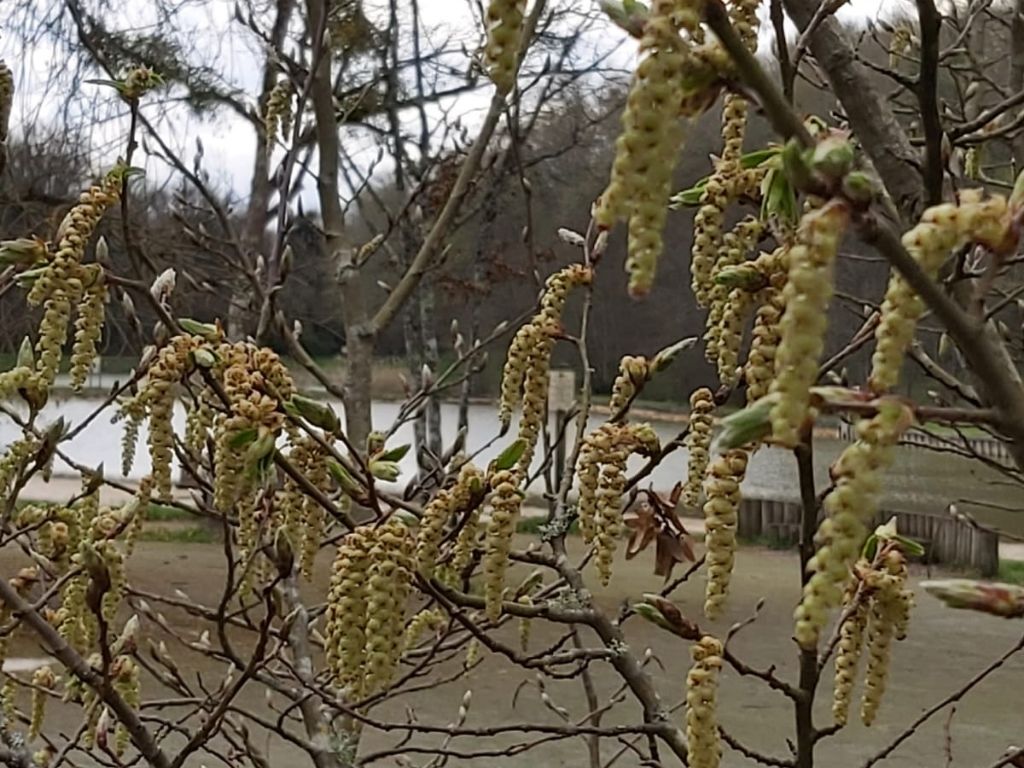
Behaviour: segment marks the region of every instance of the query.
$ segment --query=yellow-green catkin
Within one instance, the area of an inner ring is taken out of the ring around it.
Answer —
[[[476,549],[481,527],[479,506],[473,506],[460,529],[454,545],[451,563],[451,572],[460,576],[471,563]]]
[[[597,509],[597,492],[600,475],[600,465],[603,456],[611,450],[613,425],[605,425],[586,437],[581,447],[577,467],[577,474],[579,499],[577,510],[581,533],[584,543],[589,544],[593,541],[596,531]]]
[[[124,555],[115,542],[111,540],[105,540],[96,543],[96,549],[102,558],[110,579],[109,589],[103,595],[101,605],[101,612],[105,621],[109,624],[115,620],[117,612],[123,600],[126,587],[126,577],[124,559]]]
[[[905,24],[901,24],[892,31],[888,46],[889,68],[895,71],[900,71],[900,65],[905,55],[912,46],[913,36],[913,32],[911,28]]]
[[[39,440],[33,435],[27,434],[21,438],[12,442],[0,460],[0,491],[6,494],[19,475],[25,468],[26,464],[39,449]]]
[[[111,673],[114,688],[128,706],[137,711],[141,703],[140,676],[138,663],[131,656],[121,655],[114,659],[111,665]],[[130,734],[123,723],[119,722],[115,728],[114,743],[114,755],[122,755],[130,743]]]
[[[216,413],[212,393],[205,387],[189,405],[186,420],[185,447],[194,458],[199,459],[205,450],[213,425]]]
[[[858,596],[858,583],[855,582],[848,588],[843,608],[846,615],[840,629],[839,639],[835,652],[835,668],[832,712],[835,723],[841,726],[847,724],[852,695],[863,645],[865,630],[868,618],[868,605],[864,598]]]
[[[34,370],[29,366],[19,364],[13,369],[0,373],[0,399],[5,399],[17,393],[21,390],[29,387],[34,383],[35,375]]]
[[[481,471],[471,464],[465,464],[460,470],[457,480],[451,487],[440,490],[425,508],[420,523],[415,556],[416,569],[427,578],[432,575],[440,553],[440,547],[445,531],[446,526],[456,521],[460,515],[468,511],[473,500],[483,490],[483,477]]]
[[[707,616],[713,619],[720,615],[727,596],[735,559],[738,509],[741,501],[740,486],[745,475],[749,454],[743,450],[730,450],[715,459],[708,468],[707,476],[704,483],[705,502],[704,506],[707,577],[704,611]]]
[[[596,558],[596,566],[601,584],[606,586],[610,583],[615,552],[623,531],[622,508],[622,500],[627,480],[625,471],[629,453],[627,445],[618,444],[604,458],[605,462],[601,468],[597,492],[596,529],[594,541]]]
[[[977,191],[968,190],[962,193],[960,205],[946,203],[927,209],[918,224],[903,236],[903,245],[925,273],[934,280],[951,251],[969,242],[976,242],[997,248],[1008,235],[1010,224],[1006,200],[1001,195],[982,200]],[[916,326],[925,306],[922,300],[898,273],[894,272],[889,282],[881,312],[881,320],[876,332],[876,348],[873,356],[869,386],[874,393],[885,393],[898,383],[904,358],[911,344]]]
[[[415,614],[409,622],[406,628],[403,639],[403,649],[409,649],[418,645],[422,637],[427,634],[435,634],[444,629],[447,619],[445,612],[438,607],[421,610]]]
[[[526,0],[490,0],[486,11],[487,41],[484,53],[489,75],[501,93],[509,93],[514,86],[517,67],[517,58],[521,40],[526,4]]]
[[[709,179],[702,193],[699,207],[694,219],[690,269],[692,287],[698,306],[709,308],[714,285],[712,277],[717,259],[722,247],[725,208],[728,204],[727,185],[714,173]]]
[[[36,739],[41,732],[45,716],[46,703],[51,691],[56,686],[57,678],[49,664],[36,669],[33,674],[32,681],[33,690],[31,700],[31,709],[29,731],[28,736],[30,741]]]
[[[478,639],[475,636],[468,641],[466,649],[466,654],[464,664],[465,668],[469,669],[477,665],[481,660],[481,647]]]
[[[38,573],[36,567],[32,566],[21,570],[15,577],[9,580],[10,586],[23,598],[27,597],[32,587],[38,581]],[[13,722],[15,703],[14,677],[8,676],[6,683],[0,691],[0,709],[9,722]],[[0,667],[6,661],[9,648],[10,634],[2,634],[0,638]],[[0,602],[0,625],[6,625],[12,617],[12,610],[6,603]]]
[[[761,0],[736,0],[730,7],[729,12],[730,18],[740,38],[749,51],[756,51],[759,26],[758,10],[761,4]]]
[[[572,288],[589,284],[592,279],[592,270],[580,264],[573,264],[551,275],[546,282],[539,312],[516,333],[508,351],[502,377],[499,419],[504,428],[510,426],[514,409],[524,400],[525,394],[532,394],[530,418],[535,420],[527,425],[529,430],[537,426],[536,410],[539,399],[547,399],[547,370],[550,365],[550,354],[553,347],[552,333],[561,328],[561,319],[568,296]]]
[[[626,269],[629,274],[629,291],[632,296],[646,296],[653,284],[658,260],[663,247],[662,236],[673,173],[685,137],[679,121],[680,105],[684,97],[683,78],[687,58],[685,46],[679,34],[681,23],[693,29],[696,21],[692,14],[679,13],[675,3],[659,2],[653,5],[640,44],[640,60],[634,75],[623,116],[623,130],[618,140],[609,184],[596,206],[595,219],[600,228],[609,229],[619,220],[628,220],[629,232]]]
[[[518,633],[520,648],[524,653],[528,652],[532,626],[530,618],[526,617],[519,618]],[[528,595],[522,595],[517,600],[518,603],[528,607],[533,605],[533,599]]]
[[[776,353],[776,374],[770,389],[778,398],[771,411],[773,439],[780,445],[792,447],[798,443],[800,431],[809,415],[810,389],[816,381],[820,356],[824,348],[828,306],[833,290],[833,272],[835,257],[850,217],[849,206],[841,200],[832,200],[821,208],[805,215],[801,221],[794,246],[790,249],[788,277],[784,291],[785,311],[780,322],[781,337]]]
[[[690,407],[689,426],[685,441],[688,458],[687,480],[684,486],[683,495],[684,502],[687,506],[696,507],[699,502],[703,480],[710,458],[710,450],[713,434],[713,413],[715,409],[714,393],[708,388],[699,388],[690,395]]]
[[[524,449],[516,464],[517,470],[524,474],[529,472],[539,438],[543,430],[547,412],[547,402],[550,379],[550,359],[554,342],[550,328],[542,329],[536,326],[540,331],[529,357],[523,390],[523,405],[519,425],[518,438],[524,445]]]
[[[156,497],[160,500],[170,500],[172,491],[172,465],[174,434],[172,421],[175,396],[174,388],[184,375],[188,366],[188,356],[195,345],[195,338],[188,336],[178,336],[171,340],[170,344],[161,349],[156,361],[150,370],[140,394],[148,410],[149,420],[148,442]]]
[[[0,145],[5,143],[8,135],[9,123],[15,89],[13,73],[4,61],[0,59]],[[0,151],[3,151],[2,145]]]
[[[117,418],[125,423],[121,441],[121,465],[122,475],[129,476],[133,466],[138,443],[138,435],[141,424],[145,417],[145,408],[143,403],[135,397],[121,406]]]
[[[649,375],[649,363],[644,357],[634,356],[625,356],[620,361],[619,372],[613,385],[612,393],[609,403],[609,412],[613,418],[625,410],[631,403]]]
[[[291,128],[293,115],[292,106],[292,90],[290,82],[286,79],[282,79],[275,84],[268,95],[263,118],[263,123],[267,138],[268,152],[273,148],[275,140],[279,137],[283,140],[287,140]]]
[[[732,387],[737,383],[742,372],[739,364],[739,360],[743,337],[743,330],[749,313],[755,302],[755,295],[742,289],[734,289],[730,293],[725,305],[720,325],[718,352],[716,363],[719,380],[723,386]]]
[[[106,176],[102,183],[86,190],[63,220],[55,237],[57,243],[52,259],[35,281],[27,296],[31,305],[43,305],[43,315],[39,326],[36,347],[36,369],[42,382],[47,386],[53,383],[59,367],[63,346],[67,340],[73,306],[78,304],[84,292],[81,264],[87,243],[106,210],[119,200],[125,171],[124,166],[118,166]]]
[[[853,564],[866,537],[867,529],[877,513],[880,475],[891,464],[893,448],[908,425],[907,408],[897,401],[884,400],[879,402],[877,414],[873,418],[861,420],[857,426],[859,439],[844,450],[832,468],[835,486],[822,502],[826,518],[820,524],[815,541],[819,548],[808,565],[809,577],[804,587],[803,597],[795,613],[795,638],[804,649],[816,648],[820,632],[827,622],[829,612],[839,604]]]
[[[335,682],[353,697],[362,693],[362,673],[365,656],[367,617],[368,576],[370,568],[370,553],[375,531],[371,526],[360,526],[345,536],[339,546],[333,565],[326,609],[325,654]]]
[[[406,605],[411,587],[413,540],[406,526],[392,517],[387,523],[376,530],[373,545],[369,553],[370,566],[368,571],[365,667],[365,694],[386,688],[393,678],[401,655]]]
[[[302,494],[302,520],[300,570],[303,577],[308,581],[312,580],[314,563],[322,542],[327,524],[326,510],[317,499],[308,494]],[[329,493],[331,486],[331,478],[327,463],[327,455],[320,443],[313,443],[306,473],[307,480],[325,495]]]
[[[585,439],[578,464],[578,473],[580,488],[579,515],[581,531],[585,543],[594,545],[596,565],[602,584],[608,585],[611,577],[614,555],[623,531],[622,502],[626,484],[626,467],[630,454],[652,455],[660,449],[656,432],[647,424],[626,424],[610,423],[602,426]]]
[[[742,328],[736,328],[736,321],[731,318],[726,323],[726,315],[735,300],[742,299],[744,296],[732,297],[734,291],[727,285],[719,283],[715,278],[721,270],[740,265],[755,246],[764,226],[757,217],[748,217],[736,225],[731,231],[725,234],[722,240],[722,248],[715,264],[712,285],[708,294],[709,310],[707,317],[705,339],[706,343],[705,350],[706,359],[710,362],[719,362],[722,356],[722,345],[726,344],[735,349],[734,355],[738,355]]]
[[[101,337],[105,314],[105,307],[108,297],[108,292],[102,268],[99,264],[90,264],[82,269],[87,281],[84,299],[78,308],[78,314],[75,321],[75,328],[70,367],[70,376],[73,389],[78,390],[85,382],[91,367],[97,356],[97,345]]]
[[[891,647],[893,639],[901,639],[905,634],[908,617],[905,585],[907,576],[907,566],[902,552],[895,548],[891,548],[884,554],[881,569],[883,576],[872,596],[869,615],[867,645],[868,655],[864,691],[861,706],[861,721],[869,726],[874,722],[886,688],[891,657]]]
[[[522,495],[518,488],[520,476],[512,471],[498,471],[491,479],[490,518],[487,527],[483,560],[484,580],[484,590],[487,616],[493,621],[498,619],[501,613],[505,574],[509,566],[509,556],[516,525],[521,509]]]
[[[717,768],[721,758],[721,747],[717,719],[717,697],[718,679],[722,665],[723,645],[716,638],[705,635],[691,649],[693,663],[688,673],[686,696],[687,703],[686,728],[688,763],[691,768]]]
[[[781,289],[773,287],[766,290],[763,303],[756,312],[751,335],[751,344],[744,370],[744,376],[747,387],[747,402],[752,403],[767,395],[775,375],[776,357],[781,337],[781,320],[785,306],[783,293]]]
[[[145,522],[151,498],[153,485],[152,477],[148,474],[140,482],[133,499],[126,507],[132,510],[133,515],[127,526],[124,539],[125,543],[125,557],[131,557],[136,542]]]

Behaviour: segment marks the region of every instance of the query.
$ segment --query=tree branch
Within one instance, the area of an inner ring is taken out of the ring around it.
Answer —
[[[939,38],[941,30],[941,17],[936,8],[933,0],[917,0],[921,39],[920,66],[916,87],[925,141],[924,180],[926,206],[932,206],[941,203],[944,171],[942,153],[943,133],[938,104],[938,72]]]
[[[945,326],[973,369],[987,398],[999,413],[1001,427],[1011,440],[1009,449],[1019,467],[1024,467],[1024,389],[1015,371],[1008,368],[1006,355],[992,335],[991,329],[968,314],[929,277],[903,246],[893,221],[873,209],[857,217],[861,235],[887,259]],[[795,138],[810,147],[809,137],[797,117],[754,56],[736,44],[738,38],[728,19],[720,0],[709,0],[705,13],[709,24],[733,58],[742,80],[758,94],[767,117],[785,138]],[[909,192],[905,185],[906,179],[896,175],[896,189],[905,191],[897,195],[897,202]],[[857,131],[867,151],[872,149],[870,137]],[[841,38],[835,45],[848,45]],[[787,0],[798,5],[805,0]],[[883,181],[888,187],[889,179],[883,174]],[[843,94],[844,90],[836,86],[836,93]],[[884,168],[876,161],[879,172]],[[845,88],[853,88],[852,80]],[[833,21],[823,24],[823,30]],[[851,59],[847,65],[855,66]]]
[[[937,713],[949,705],[958,701],[990,675],[1001,667],[1013,656],[1024,649],[1024,635],[1016,643],[1001,656],[979,672],[961,687],[927,709],[890,743],[866,761],[863,768],[869,768],[886,758],[905,741],[915,734],[918,728]]]
[[[827,75],[835,95],[840,100],[851,127],[870,158],[900,212],[909,220],[916,220],[922,208],[922,182],[918,157],[890,106],[873,85],[869,74],[857,60],[856,52],[836,19],[827,16],[810,35],[810,50]],[[819,6],[818,0],[784,0],[785,9],[801,31],[808,29]]]
[[[103,677],[90,665],[62,638],[55,628],[27,603],[5,579],[0,579],[0,598],[14,613],[22,616],[24,621],[41,639],[55,657],[73,674],[96,691],[100,699],[107,705],[118,721],[124,725],[133,744],[153,768],[171,768],[171,763],[141,720],[138,714],[113,687],[108,680]]]

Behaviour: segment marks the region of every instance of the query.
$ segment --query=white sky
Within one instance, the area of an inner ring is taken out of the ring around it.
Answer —
[[[213,64],[227,83],[246,93],[255,94],[261,74],[253,35],[233,20],[233,0],[210,0],[194,4],[181,3],[174,23],[196,47],[193,60]],[[204,166],[218,187],[244,194],[247,188],[256,138],[243,120],[223,110],[216,120],[195,118],[181,104],[172,108],[163,125],[163,138],[180,151],[184,159],[192,159],[198,137],[206,150]],[[48,93],[45,84],[59,54],[50,43],[39,43],[23,52],[13,34],[0,38],[0,54],[14,70],[19,89],[11,125],[16,133],[19,126],[52,121],[68,100],[68,93]],[[421,0],[422,20],[429,33],[455,37],[471,52],[476,46],[481,35],[469,0]],[[120,116],[90,128],[94,145],[104,147],[108,163],[121,151],[127,129],[126,110],[108,88],[84,83],[79,93],[71,95],[71,105],[85,110],[97,103]],[[846,24],[862,25],[865,19],[906,14],[906,0],[853,0],[837,14]],[[103,16],[108,26],[125,29],[152,28],[157,21],[153,2],[123,0],[123,13]],[[470,125],[485,108],[491,91],[486,87],[434,108],[437,117],[444,108]],[[166,165],[140,153],[136,159],[146,170],[151,183],[168,177]],[[622,44],[623,34],[610,25],[600,33],[610,47]],[[387,8],[386,0],[368,0],[365,4],[370,15]],[[0,1],[0,30],[13,11]],[[771,49],[769,32],[763,28],[761,51],[767,54]],[[144,103],[143,108],[149,115],[159,114],[163,105]],[[582,8],[597,0],[577,0]],[[622,51],[629,52],[635,49],[628,41]],[[353,137],[346,137],[350,147]]]

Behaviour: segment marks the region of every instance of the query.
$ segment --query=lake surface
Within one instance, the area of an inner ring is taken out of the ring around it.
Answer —
[[[943,513],[951,502],[982,520],[1016,533],[1024,534],[1024,486],[1009,483],[1004,476],[979,463],[951,455],[918,448],[901,448],[884,482],[883,508]],[[743,489],[747,497],[792,500],[798,498],[796,465],[791,453],[769,447],[754,454]],[[113,407],[97,417],[63,449],[73,460],[93,466],[103,463],[109,476],[120,474],[122,425],[112,423]],[[470,406],[467,450],[478,454],[475,462],[484,466],[512,441],[514,434],[495,440],[500,431],[496,408],[490,404]],[[41,416],[44,425],[62,416],[74,428],[93,413],[102,401],[96,397],[53,397]],[[667,458],[645,482],[664,492],[686,476],[686,453],[681,449]],[[836,439],[818,439],[815,443],[815,472],[820,487],[828,481],[828,468],[846,444]],[[373,406],[374,428],[387,430],[399,416],[400,403],[376,402]],[[150,472],[144,424],[130,477],[136,479]],[[455,405],[442,404],[443,433],[447,445],[455,438],[457,413]],[[664,442],[669,440],[681,431],[681,423],[655,420],[650,422]],[[15,424],[0,416],[0,447],[5,447],[21,434]],[[414,440],[410,423],[399,427],[388,445],[395,446]],[[403,479],[412,478],[415,471],[415,459],[411,451],[402,461]],[[176,428],[183,429],[185,412],[179,407],[175,413]],[[70,468],[58,461],[54,474],[71,474]],[[633,471],[644,463],[636,458],[630,464]],[[591,420],[591,429],[601,422],[600,416]],[[340,414],[340,403],[332,403]],[[543,491],[540,482],[533,490]]]

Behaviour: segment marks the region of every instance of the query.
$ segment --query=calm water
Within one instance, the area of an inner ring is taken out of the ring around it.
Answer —
[[[1024,535],[1024,487],[1008,484],[1000,475],[977,463],[962,458],[915,448],[902,448],[884,484],[885,508],[942,512],[953,502],[983,520]],[[797,498],[796,465],[790,453],[776,449],[762,449],[753,456],[744,488],[746,496],[784,500]],[[120,473],[122,424],[111,424],[112,408],[94,420],[64,448],[72,459],[93,466],[104,463],[108,474]],[[485,464],[511,442],[511,437],[493,440],[500,430],[493,405],[475,405],[471,407],[467,450],[480,453],[476,463]],[[96,398],[78,397],[52,400],[41,417],[44,424],[61,416],[74,427],[82,422],[102,402]],[[667,490],[686,475],[686,453],[680,449],[657,468],[647,481],[659,490]],[[815,466],[818,483],[826,483],[828,467],[845,445],[837,440],[818,439],[815,445]],[[373,404],[374,427],[388,429],[400,413],[398,403],[380,402]],[[129,476],[139,478],[150,470],[145,444],[146,430],[143,424],[138,452]],[[442,411],[445,441],[453,440],[456,430],[456,407],[444,404]],[[20,434],[9,419],[0,418],[0,446],[5,447]],[[652,424],[665,442],[680,432],[681,424],[657,421]],[[389,444],[395,446],[413,441],[412,428],[407,424],[399,428]],[[411,453],[402,461],[403,477],[413,477],[415,460]],[[176,427],[183,428],[185,414],[179,408],[175,414]],[[54,468],[57,474],[72,472],[61,462]],[[638,458],[630,467],[637,468],[643,464]]]

